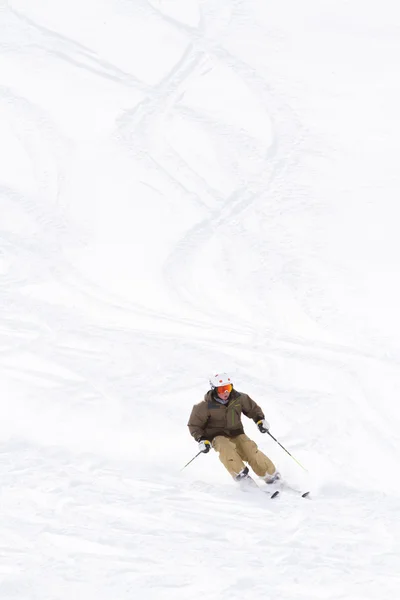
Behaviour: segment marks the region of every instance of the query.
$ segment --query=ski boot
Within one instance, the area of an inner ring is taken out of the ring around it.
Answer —
[[[260,478],[266,482],[264,483],[271,484],[278,482],[281,478],[281,474],[277,471],[276,471],[272,474],[265,473],[267,474]]]
[[[235,481],[239,483],[239,486],[243,489],[258,487],[254,480],[253,480],[249,474],[249,469],[247,466],[234,477]]]

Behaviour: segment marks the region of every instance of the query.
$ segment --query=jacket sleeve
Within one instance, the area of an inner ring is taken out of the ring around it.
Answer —
[[[242,410],[243,414],[249,418],[253,419],[256,423],[260,420],[265,418],[264,414],[262,410],[255,401],[246,394],[243,394],[242,406]]]
[[[207,439],[204,435],[204,431],[208,420],[208,413],[206,405],[204,402],[200,402],[200,403],[194,406],[191,413],[188,423],[190,433],[196,441],[200,441],[202,439]]]

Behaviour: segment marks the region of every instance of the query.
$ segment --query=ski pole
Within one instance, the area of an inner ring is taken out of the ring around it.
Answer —
[[[307,472],[308,472],[306,468],[287,450],[268,430],[267,429],[267,432],[274,441],[279,444],[279,445],[300,467]]]
[[[192,462],[201,454],[202,454],[202,451],[201,451],[195,455],[184,467],[182,467],[181,471],[182,471]]]

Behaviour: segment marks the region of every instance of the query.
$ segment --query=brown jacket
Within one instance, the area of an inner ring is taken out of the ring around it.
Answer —
[[[242,413],[256,422],[264,418],[263,410],[246,394],[232,390],[228,403],[224,405],[216,401],[211,390],[206,393],[203,401],[195,405],[192,410],[189,420],[188,425],[191,434],[197,442],[203,439],[211,440],[218,435],[222,435],[228,437],[234,437],[244,433],[241,417]]]

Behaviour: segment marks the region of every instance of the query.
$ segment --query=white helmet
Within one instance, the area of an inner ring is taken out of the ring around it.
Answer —
[[[214,389],[220,386],[228,385],[229,384],[233,385],[233,383],[231,377],[226,373],[220,373],[210,377],[209,383],[210,383],[212,389]]]

